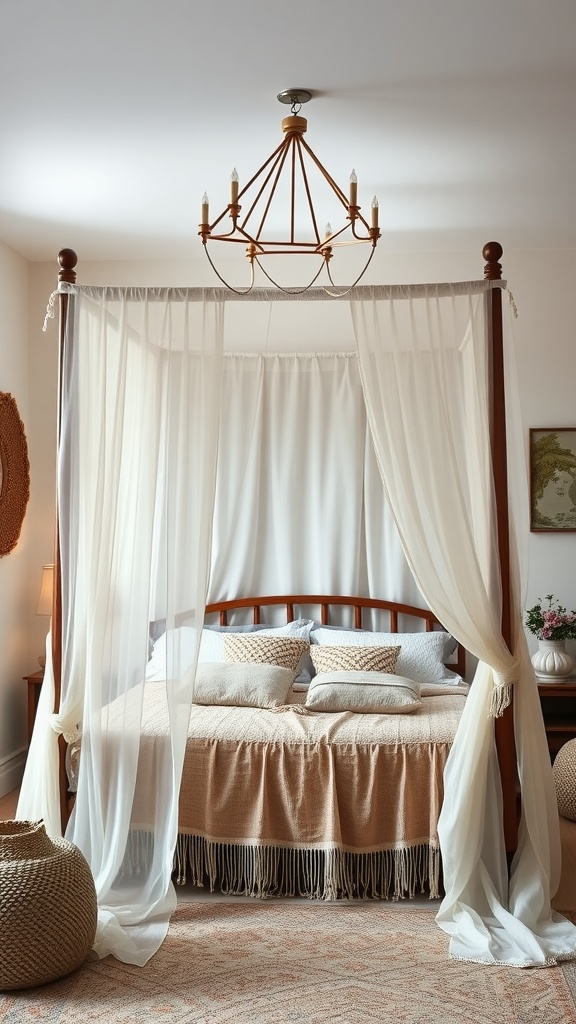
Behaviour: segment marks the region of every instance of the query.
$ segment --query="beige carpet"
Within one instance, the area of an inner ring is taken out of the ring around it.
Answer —
[[[13,1024],[42,1021],[52,1024],[138,1024],[153,1021],[178,1024],[377,1024],[576,1024],[576,969],[574,965],[538,970],[489,968],[448,959],[446,935],[436,927],[431,911],[378,904],[311,906],[254,902],[234,903],[204,901],[179,905],[163,947],[143,969],[125,965],[113,959],[89,961],[71,977],[28,992],[0,995],[0,1023]]]

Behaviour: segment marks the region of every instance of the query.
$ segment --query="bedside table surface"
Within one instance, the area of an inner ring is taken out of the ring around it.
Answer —
[[[29,682],[42,682],[44,675],[44,670],[39,668],[35,671],[29,674],[22,677],[24,681]]]

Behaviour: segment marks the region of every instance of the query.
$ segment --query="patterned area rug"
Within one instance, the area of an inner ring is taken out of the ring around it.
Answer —
[[[110,959],[90,960],[69,978],[26,992],[0,995],[0,1022],[9,1024],[43,1021],[49,1024],[103,1024],[159,1021],[173,1024],[380,1024],[575,1024],[574,964],[542,970],[486,967],[450,960],[447,954],[448,937],[435,925],[433,911],[378,904],[326,905],[203,902],[180,904],[163,947],[143,969]]]

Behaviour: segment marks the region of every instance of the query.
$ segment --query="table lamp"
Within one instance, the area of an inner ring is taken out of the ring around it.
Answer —
[[[52,612],[53,589],[54,573],[54,564],[43,565],[39,595],[36,610],[37,615],[51,616]],[[38,661],[41,668],[44,669],[46,660],[44,653],[38,657]]]

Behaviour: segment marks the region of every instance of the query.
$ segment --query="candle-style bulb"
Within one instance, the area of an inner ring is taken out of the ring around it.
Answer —
[[[238,198],[239,182],[239,178],[238,173],[236,168],[233,168],[230,181],[231,185],[231,203],[237,203]]]
[[[332,232],[331,224],[329,222],[326,224],[325,231],[325,240],[329,238],[331,236]]]
[[[371,207],[371,223],[373,228],[378,228],[378,217],[379,207],[378,200],[375,195],[372,200]]]
[[[350,191],[349,206],[357,206],[357,178],[354,168],[350,175]]]
[[[205,191],[202,197],[201,216],[201,224],[209,224],[209,201],[208,196]]]

